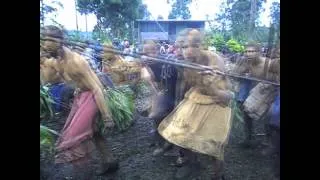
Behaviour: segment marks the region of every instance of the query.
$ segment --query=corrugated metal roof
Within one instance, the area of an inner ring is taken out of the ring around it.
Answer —
[[[157,22],[155,21],[160,22],[204,22],[207,20],[179,20],[175,19],[161,20],[163,19],[159,20],[148,20],[138,19],[135,21],[142,22]]]

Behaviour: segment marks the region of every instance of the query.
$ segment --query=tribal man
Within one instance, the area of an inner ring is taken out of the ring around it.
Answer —
[[[214,175],[213,179],[221,179],[223,166],[224,152],[224,148],[227,143],[231,126],[231,108],[228,106],[233,94],[229,90],[230,86],[227,79],[221,76],[212,74],[209,72],[204,72],[200,73],[197,71],[189,69],[184,69],[184,81],[190,88],[185,94],[184,98],[179,104],[160,124],[157,131],[168,141],[182,148],[189,161],[186,166],[179,168],[176,174],[176,178],[180,179],[184,179],[197,169],[199,170],[199,165],[197,161],[197,155],[195,152],[211,156],[214,161]],[[185,61],[196,63],[203,65],[210,66],[214,69],[224,71],[224,65],[222,59],[215,54],[201,49],[202,37],[201,33],[197,30],[192,29],[187,32],[183,42],[183,54]]]
[[[66,82],[74,83],[77,88],[72,108],[61,134],[61,135],[57,142],[57,148],[56,163],[65,163],[70,162],[76,167],[88,162],[92,149],[94,144],[102,156],[102,162],[100,174],[108,172],[115,171],[118,167],[118,163],[113,158],[105,143],[102,135],[101,120],[102,119],[104,125],[109,128],[114,126],[114,123],[110,116],[104,97],[103,86],[84,58],[78,54],[63,46],[63,34],[62,30],[55,26],[46,26],[44,29],[45,41],[43,47],[45,51],[49,53],[55,60],[54,66],[56,70]],[[101,119],[98,120],[99,115],[101,115]]]
[[[147,65],[146,69],[149,69],[149,73],[151,74],[151,78],[149,81],[156,91],[153,97],[151,111],[149,115],[150,119],[154,120],[155,130],[155,139],[157,147],[152,154],[155,156],[161,154],[170,149],[173,146],[169,143],[164,141],[164,139],[160,136],[156,130],[159,124],[165,116],[169,114],[173,110],[175,101],[175,88],[177,76],[176,68],[170,65],[163,63],[155,62],[145,59],[144,60]],[[156,49],[156,44],[152,41],[148,41],[144,44],[143,51],[147,56],[156,57],[160,57]]]
[[[244,111],[245,131],[246,136],[245,141],[241,144],[245,147],[251,147],[257,144],[253,139],[252,135],[253,133],[253,120],[259,120],[264,116],[271,104],[275,94],[275,86],[268,84],[257,83],[253,81],[249,80],[240,80],[240,89],[236,99],[240,105],[240,108]],[[238,61],[236,65],[234,70],[237,74],[244,75],[261,79],[269,80],[273,80],[273,77],[270,76],[270,61],[267,59],[260,56],[260,49],[258,45],[254,43],[251,43],[247,45],[245,52],[245,58]]]

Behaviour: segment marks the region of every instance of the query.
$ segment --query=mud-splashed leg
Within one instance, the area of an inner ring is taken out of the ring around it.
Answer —
[[[117,170],[118,168],[118,163],[114,158],[110,150],[109,149],[107,144],[103,136],[97,133],[97,134],[94,135],[94,142],[97,149],[101,156],[101,160],[100,163],[101,167],[99,171],[98,169],[97,175],[101,175],[108,172],[113,172]]]

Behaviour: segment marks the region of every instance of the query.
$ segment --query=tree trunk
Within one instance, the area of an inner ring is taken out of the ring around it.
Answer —
[[[253,40],[253,37],[255,25],[256,16],[257,12],[256,13],[257,5],[257,0],[251,0],[250,13],[249,25],[248,38],[249,40]]]
[[[78,32],[78,23],[77,10],[77,0],[75,0],[75,9],[76,23],[76,29]]]
[[[85,12],[85,22],[86,28],[87,40],[88,38],[88,32],[87,19],[87,14]]]
[[[269,33],[268,46],[267,57],[271,57],[273,44],[274,39],[274,35],[275,31],[274,28],[274,24],[271,24],[270,26]]]
[[[44,27],[44,5],[43,0],[40,1],[41,5],[41,17],[40,15],[41,19],[41,27]]]

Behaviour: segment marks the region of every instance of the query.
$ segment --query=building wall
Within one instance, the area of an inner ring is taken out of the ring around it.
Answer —
[[[163,40],[175,41],[176,37],[177,34],[182,30],[186,28],[194,28],[198,29],[201,31],[205,30],[204,29],[204,22],[184,22],[186,21],[180,22],[173,21],[159,22],[155,22],[149,21],[151,22],[146,21],[148,22],[136,22],[138,23],[137,30],[138,31],[137,38],[141,42],[147,39],[158,40],[164,41]]]

